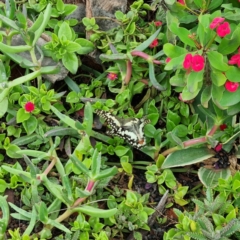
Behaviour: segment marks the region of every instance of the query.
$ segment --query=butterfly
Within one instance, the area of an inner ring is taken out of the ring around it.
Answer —
[[[139,118],[128,118],[126,119],[117,117],[113,115],[109,112],[101,110],[96,110],[97,115],[98,115],[104,119],[110,127],[111,129],[106,132],[108,134],[112,136],[117,136],[121,138],[127,142],[132,146],[138,149],[139,149],[146,145],[146,139],[144,135],[143,129],[146,124],[150,123],[150,120],[149,120],[145,118],[137,119]]]

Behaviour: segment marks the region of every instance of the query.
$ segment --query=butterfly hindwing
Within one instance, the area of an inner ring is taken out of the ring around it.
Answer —
[[[150,122],[150,121],[144,118],[140,119],[136,118],[131,118],[125,119],[117,117],[108,112],[101,110],[96,110],[96,113],[105,120],[110,127],[111,129],[106,133],[113,136],[117,136],[123,139],[129,143],[131,145],[136,148],[140,148],[146,145],[146,139],[144,135],[143,129],[146,124]]]

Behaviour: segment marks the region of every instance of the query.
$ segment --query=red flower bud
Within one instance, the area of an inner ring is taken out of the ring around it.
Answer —
[[[116,79],[118,78],[116,77],[118,77],[116,73],[108,73],[107,78],[113,81]]]
[[[148,46],[151,48],[153,48],[157,46],[158,44],[158,39],[154,39],[153,42]]]
[[[157,21],[155,22],[154,23],[156,27],[162,26],[162,22],[161,21]]]

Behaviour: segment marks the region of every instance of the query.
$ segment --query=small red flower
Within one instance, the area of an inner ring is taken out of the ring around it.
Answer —
[[[218,26],[217,28],[217,32],[218,36],[223,37],[225,37],[228,33],[229,35],[231,31],[230,26],[228,22],[224,22],[224,23]]]
[[[222,148],[222,144],[219,144],[214,148],[216,152],[219,152]]]
[[[183,64],[184,69],[190,69],[192,65],[192,57],[193,59],[192,54],[188,53],[185,57]]]
[[[204,57],[200,55],[196,55],[192,57],[192,69],[196,72],[197,72],[201,71],[204,67]]]
[[[239,85],[239,83],[237,82],[232,82],[228,80],[227,80],[225,84],[225,86],[226,90],[230,92],[234,92],[238,89]]]
[[[151,48],[153,48],[157,46],[158,44],[158,39],[154,39],[153,42],[148,46]]]
[[[155,22],[154,23],[156,27],[162,26],[162,22],[161,21],[157,21]]]
[[[24,106],[25,111],[28,112],[32,112],[35,108],[35,107],[34,103],[29,101],[30,102],[27,102]]]
[[[185,0],[178,0],[177,2],[180,4],[185,5]]]
[[[168,56],[165,61],[166,61],[166,63],[170,62],[171,60],[170,56],[169,58]]]
[[[113,81],[116,79],[118,78],[116,77],[118,77],[116,73],[108,73],[107,78]]]
[[[210,25],[210,29],[214,29],[218,26],[220,26],[218,25],[224,21],[226,19],[221,17],[218,17],[214,18]]]
[[[233,55],[228,62],[228,64],[234,65],[235,63],[240,69],[240,47],[238,50],[238,54]]]
[[[219,125],[221,126],[219,127],[221,131],[224,131],[227,127],[227,125],[225,124],[221,124],[223,125]]]

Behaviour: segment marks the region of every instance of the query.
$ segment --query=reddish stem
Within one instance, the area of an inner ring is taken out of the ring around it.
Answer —
[[[143,52],[139,51],[132,51],[131,54],[133,56],[138,56],[148,61],[152,62],[156,64],[161,64],[161,62],[157,60],[153,59],[153,57]]]

